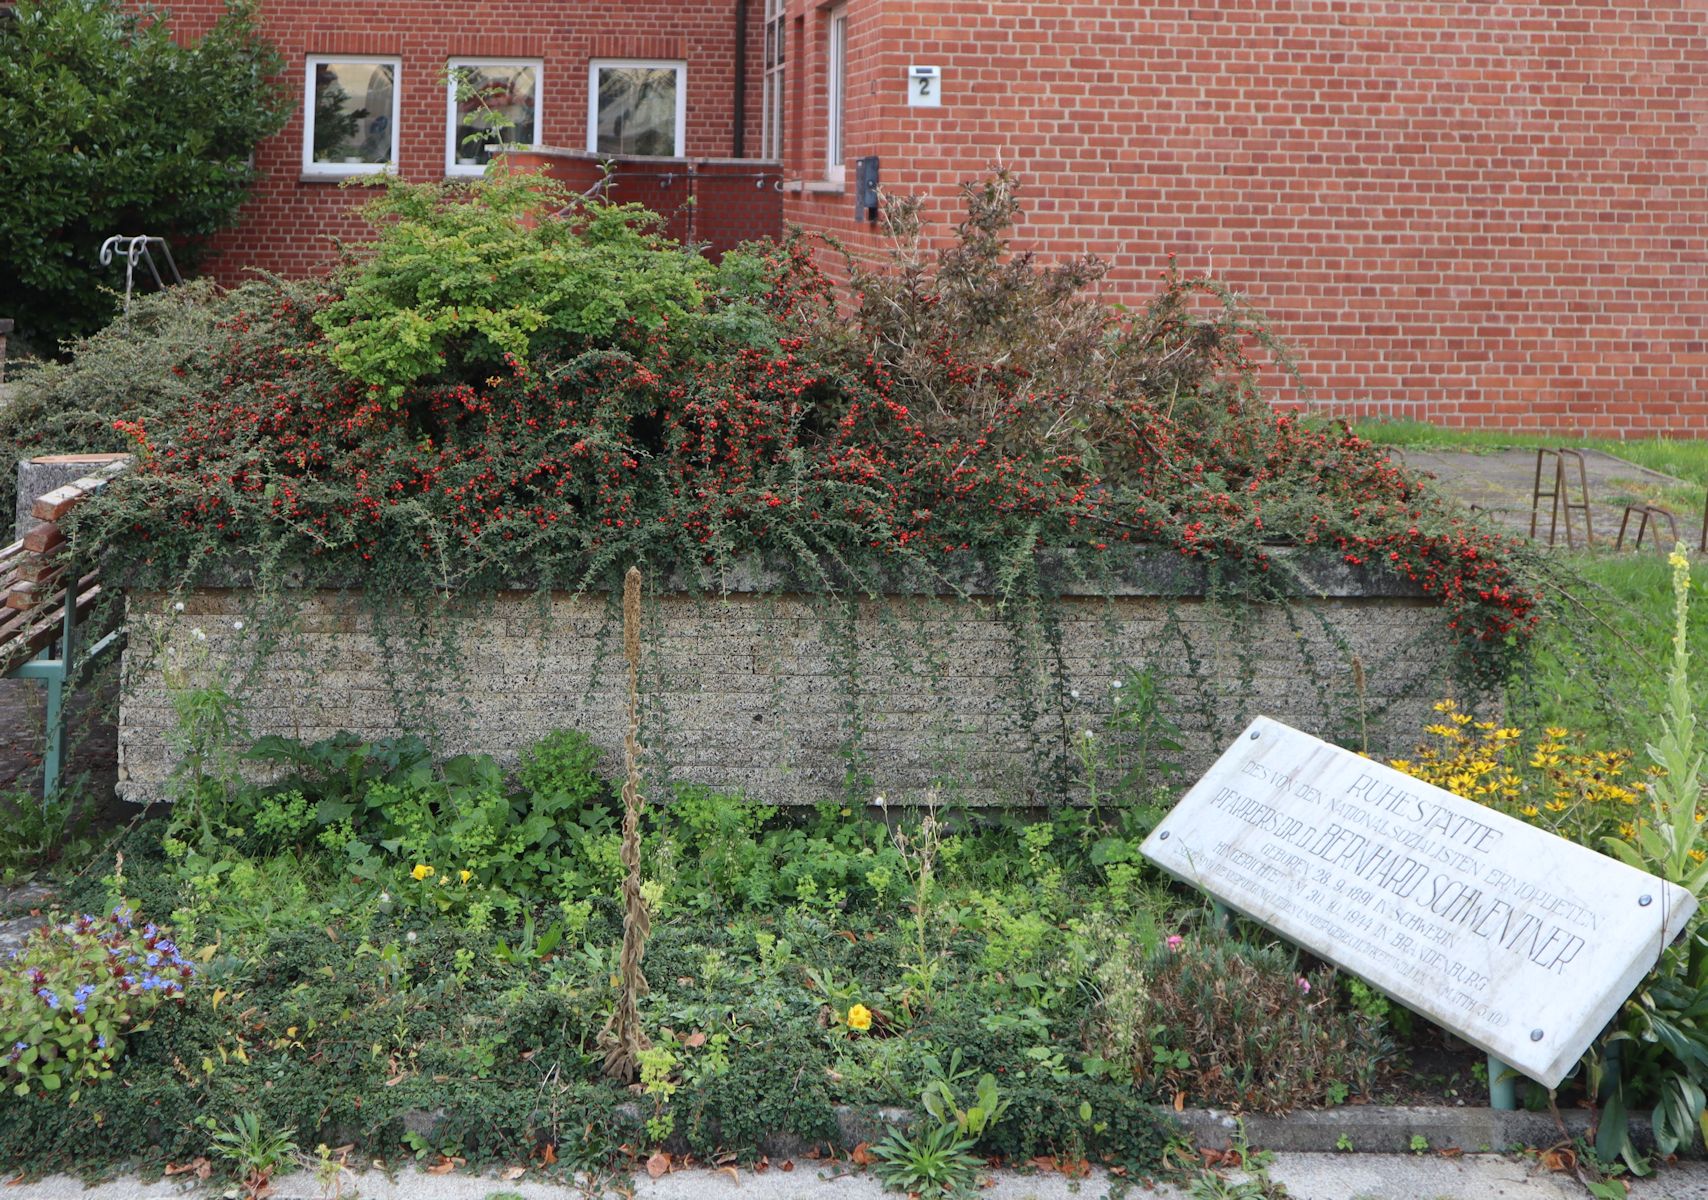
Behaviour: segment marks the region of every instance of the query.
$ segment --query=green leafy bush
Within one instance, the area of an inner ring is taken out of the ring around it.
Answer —
[[[419,739],[397,739],[371,747],[345,733],[308,746],[279,737],[261,738],[249,752],[249,758],[291,765],[297,770],[281,786],[248,790],[224,819],[274,849],[313,842],[342,856],[344,869],[356,878],[386,883],[397,896],[447,911],[476,905],[520,915],[523,903],[558,894],[578,871],[601,872],[606,866],[600,851],[588,845],[610,830],[610,784],[600,775],[598,750],[580,733],[560,732],[549,735],[525,754],[515,789],[491,756],[460,756],[435,767]]]
[[[648,334],[701,308],[711,265],[698,255],[671,246],[651,231],[660,219],[642,208],[582,201],[543,176],[500,176],[468,188],[393,183],[368,209],[379,234],[373,248],[340,275],[341,295],[314,315],[332,362],[395,405],[410,386],[425,381],[458,381],[525,368],[542,353],[565,359],[588,350],[639,349]],[[541,211],[563,211],[557,219],[540,219]]]
[[[182,1002],[196,972],[165,932],[151,924],[138,929],[128,908],[121,905],[102,918],[86,915],[38,929],[5,966],[0,990],[0,1076],[17,1096],[65,1091],[74,1103],[83,1086],[109,1079],[125,1047],[125,1038],[146,1027],[150,1013],[167,1002]]]
[[[282,127],[290,107],[275,80],[285,63],[260,34],[254,3],[234,0],[207,34],[194,44],[175,38],[163,13],[111,0],[23,0],[0,17],[0,158],[6,165],[6,204],[0,208],[0,314],[17,319],[19,333],[44,352],[103,325],[114,315],[113,277],[98,266],[98,247],[110,235],[140,233],[167,236],[181,265],[195,261],[199,240],[232,223],[255,173],[249,159],[256,144]]]

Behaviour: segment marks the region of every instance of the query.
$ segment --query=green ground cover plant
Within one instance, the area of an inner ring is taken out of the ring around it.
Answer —
[[[620,798],[574,733],[556,734],[532,748],[511,777],[478,759],[432,765],[413,743],[264,744],[255,751],[289,772],[266,787],[231,781],[200,822],[161,812],[122,838],[120,870],[67,884],[66,903],[108,913],[121,901],[193,966],[193,984],[161,1006],[76,1099],[33,1091],[0,1108],[0,1155],[32,1170],[185,1162],[210,1154],[210,1129],[291,1130],[302,1145],[359,1143],[367,1155],[604,1169],[666,1145],[674,1154],[759,1156],[763,1136],[785,1130],[829,1148],[836,1105],[912,1107],[923,1124],[899,1133],[892,1161],[950,1174],[966,1154],[1020,1162],[1043,1153],[1153,1168],[1171,1135],[1155,1105],[1203,1101],[1262,1111],[1329,1099],[1320,1081],[1341,1080],[1340,1099],[1376,1091],[1389,1050],[1380,1020],[1359,1011],[1333,977],[1255,934],[1249,946],[1209,936],[1196,898],[1093,860],[1127,825],[1118,806],[1029,817],[934,811],[864,816],[839,806],[785,812],[704,788],[652,800],[638,826],[649,917],[638,1094],[606,1078],[600,1033],[618,1000]],[[551,854],[535,857],[544,835],[493,842],[482,814],[460,835],[461,821],[500,804],[513,832],[549,810]],[[1221,1046],[1163,1035],[1189,1018],[1250,1025]],[[9,1009],[0,1009],[0,1035],[19,1041]],[[1229,1068],[1255,1052],[1262,1069]]]

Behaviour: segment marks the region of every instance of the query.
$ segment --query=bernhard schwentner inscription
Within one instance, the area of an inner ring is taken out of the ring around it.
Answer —
[[[1159,866],[1385,992],[1550,1088],[1559,1083],[1685,923],[1696,902],[1684,889],[1269,719],[1260,717],[1247,728],[1147,839],[1141,851]]]

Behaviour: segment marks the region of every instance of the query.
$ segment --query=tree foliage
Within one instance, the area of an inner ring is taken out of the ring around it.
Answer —
[[[22,0],[9,15],[0,13],[0,160],[5,163],[6,201],[0,208],[0,315],[16,318],[20,334],[45,351],[107,323],[116,304],[108,290],[118,279],[98,266],[98,247],[111,234],[167,236],[181,265],[195,261],[199,241],[231,223],[256,173],[249,159],[256,144],[282,127],[289,108],[273,81],[284,61],[260,34],[252,0],[230,0],[226,12],[200,41],[190,46],[175,40],[164,16],[153,10],[131,11],[117,0]]]

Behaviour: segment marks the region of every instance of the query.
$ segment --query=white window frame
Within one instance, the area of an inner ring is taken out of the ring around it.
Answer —
[[[826,148],[826,179],[839,184],[846,181],[846,154],[844,145],[846,105],[848,10],[846,4],[830,9],[827,15],[826,93],[827,97]]]
[[[448,177],[482,177],[486,171],[483,164],[466,164],[458,161],[460,147],[457,137],[458,113],[456,71],[463,68],[524,67],[534,70],[534,143],[542,144],[541,122],[544,105],[544,64],[542,59],[526,58],[454,57],[446,61],[446,149],[445,172]]]
[[[303,125],[302,174],[330,178],[343,178],[373,174],[397,174],[401,137],[402,58],[393,55],[335,54],[311,54],[305,55],[305,75]],[[393,86],[391,118],[391,157],[388,163],[368,163],[356,164],[317,162],[314,158],[314,127],[316,69],[320,64],[350,63],[388,65],[393,69]]]
[[[617,67],[634,67],[652,69],[668,68],[676,73],[676,98],[674,120],[674,135],[676,154],[667,157],[687,157],[686,128],[688,73],[686,60],[656,60],[621,58],[599,58],[590,60],[588,76],[588,94],[587,149],[593,153],[598,153],[599,95],[599,72],[603,69]]]
[[[761,158],[780,162],[784,159],[785,95],[788,32],[787,0],[766,0],[762,101]]]

